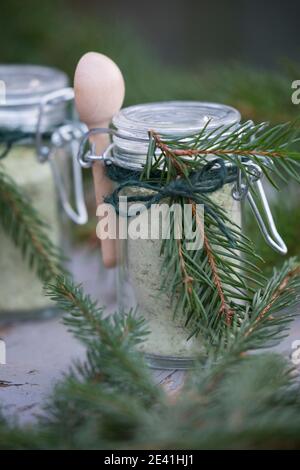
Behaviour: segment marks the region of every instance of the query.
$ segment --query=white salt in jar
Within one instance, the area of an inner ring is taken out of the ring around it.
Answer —
[[[79,201],[79,214],[74,212],[68,200],[73,184],[70,174],[72,170],[72,157],[74,144],[74,136],[71,131],[73,127],[65,120],[70,116],[68,104],[73,100],[73,90],[68,87],[68,78],[62,71],[46,67],[27,65],[0,65],[0,76],[3,94],[0,104],[0,168],[15,181],[21,190],[30,200],[48,226],[48,234],[53,243],[58,246],[62,244],[61,225],[66,213],[78,223],[83,223],[87,220],[83,200]],[[51,301],[44,295],[41,282],[23,259],[20,249],[16,247],[0,226],[0,313],[2,320],[6,315],[10,318],[19,316],[23,318],[37,314],[49,315],[55,310]],[[81,170],[75,163],[73,175],[75,179],[77,195],[81,196]],[[82,134],[78,126],[78,135]],[[13,145],[8,144],[13,139]]]
[[[190,331],[185,325],[185,319],[178,311],[174,319],[174,306],[171,301],[170,294],[163,289],[161,281],[163,264],[160,239],[132,239],[128,235],[128,239],[119,241],[119,281],[118,286],[119,308],[127,312],[129,308],[136,308],[147,323],[149,332],[147,339],[140,347],[152,367],[163,368],[183,368],[192,366],[192,357],[201,352],[201,337],[195,336],[188,339]],[[146,156],[149,144],[149,130],[153,130],[161,135],[181,137],[184,141],[185,137],[196,134],[206,125],[206,133],[212,135],[215,128],[219,133],[222,127],[234,129],[240,123],[240,115],[238,111],[228,106],[210,103],[192,102],[167,102],[134,106],[123,109],[114,117],[112,124],[114,129],[112,159],[113,163],[124,169],[142,171],[146,161]],[[212,200],[226,211],[227,215],[232,222],[240,226],[241,222],[240,203],[232,197],[233,184],[227,184],[211,195]],[[128,188],[121,194],[129,196],[135,194],[136,188]],[[142,222],[149,215],[144,212],[136,217]],[[147,190],[142,189],[139,193],[147,194]]]

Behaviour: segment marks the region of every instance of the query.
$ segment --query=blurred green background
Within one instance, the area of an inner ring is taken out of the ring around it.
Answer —
[[[157,2],[120,1],[100,2],[95,0],[77,1],[63,0],[25,1],[11,0],[2,4],[0,10],[0,61],[4,63],[36,63],[55,66],[67,72],[71,81],[77,61],[83,53],[92,50],[107,54],[120,65],[126,81],[126,105],[143,102],[171,99],[190,99],[222,102],[234,106],[240,110],[244,119],[252,119],[257,122],[267,120],[275,123],[294,119],[298,116],[300,107],[291,103],[291,82],[300,78],[300,64],[299,58],[300,42],[298,23],[300,6],[297,2],[259,1],[234,1],[225,2],[221,0]],[[299,190],[289,185],[282,188],[278,197],[270,194],[273,209],[279,229],[286,241],[291,255],[299,254],[300,213]],[[266,261],[266,269],[281,259],[264,244],[251,214],[245,207],[245,229],[259,246]],[[83,230],[83,236],[94,230],[94,220]]]

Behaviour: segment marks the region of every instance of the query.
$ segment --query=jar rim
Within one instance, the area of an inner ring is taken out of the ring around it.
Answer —
[[[140,104],[124,108],[113,118],[112,125],[116,131],[113,135],[113,139],[114,149],[113,148],[114,161],[122,167],[136,169],[141,169],[146,162],[146,158],[149,141],[149,131],[153,130],[159,134],[164,136],[184,139],[196,134],[204,128],[212,135],[214,130],[218,131],[222,128],[226,129],[230,127],[239,126],[241,119],[241,115],[238,110],[230,106],[212,102],[190,101],[164,101],[159,102]]]
[[[68,86],[68,78],[65,73],[55,68],[40,65],[20,64],[0,64],[0,79],[5,85],[5,102],[3,106],[7,107],[14,106],[36,105],[40,103],[42,97],[47,94],[65,87]]]
[[[18,64],[0,64],[0,79],[4,87],[4,91],[0,105],[0,127],[10,130],[20,130],[24,132],[32,133],[36,132],[40,109],[40,106],[44,99],[54,93],[65,89],[68,85],[69,81],[67,75],[63,72],[55,68],[40,65]],[[57,102],[44,108],[44,118],[40,128],[42,132],[48,131],[65,121],[66,115],[66,104]]]
[[[162,101],[135,105],[121,109],[119,113],[115,115],[112,121],[113,126],[117,129],[119,134],[123,134],[129,136],[148,139],[148,134],[149,130],[154,130],[159,133],[166,135],[186,136],[199,131],[205,126],[210,130],[222,126],[229,126],[240,122],[241,118],[239,111],[230,106],[212,102],[190,101]]]

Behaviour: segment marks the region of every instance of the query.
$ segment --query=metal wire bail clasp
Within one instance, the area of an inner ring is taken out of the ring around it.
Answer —
[[[254,214],[261,232],[267,244],[279,253],[283,255],[287,253],[287,247],[277,230],[272,214],[263,186],[261,179],[262,175],[262,171],[260,167],[252,162],[246,162],[245,165],[247,165],[250,170],[250,189],[249,185],[242,182],[242,172],[239,167],[236,186],[233,190],[232,195],[234,199],[239,200],[243,199],[246,197]],[[266,225],[257,205],[251,191],[251,188],[260,198],[262,205],[263,211],[267,221],[267,225]]]
[[[38,157],[41,161],[46,161],[51,151],[51,147],[44,144],[43,139],[43,135],[42,130],[45,112],[51,106],[64,103],[70,102],[74,100],[74,91],[72,87],[68,87],[47,94],[42,97],[39,106],[38,116],[36,129],[35,140],[35,144]]]
[[[115,135],[115,130],[108,128],[93,128],[84,134],[80,142],[77,158],[79,163],[82,168],[91,168],[91,167],[95,161],[102,161],[106,163],[106,164],[110,164],[112,161],[111,157],[109,156],[115,144],[111,143],[106,149],[102,155],[96,155],[95,145],[91,143],[90,149],[86,151],[85,149],[88,142],[91,136],[99,134],[104,134]]]
[[[51,106],[74,101],[74,90],[71,88],[65,88],[45,95],[40,102],[35,139],[37,155],[41,163],[48,161],[50,165],[61,204],[65,212],[72,221],[78,225],[82,225],[86,223],[88,219],[88,215],[84,197],[82,175],[82,171],[77,161],[77,156],[79,145],[79,141],[86,130],[86,126],[74,120],[55,129],[51,136],[50,144],[46,145],[43,141],[42,125],[46,109]],[[69,147],[71,151],[72,165],[72,170],[74,189],[74,198],[75,210],[71,205],[61,171],[52,153],[54,149],[66,147],[65,146]]]

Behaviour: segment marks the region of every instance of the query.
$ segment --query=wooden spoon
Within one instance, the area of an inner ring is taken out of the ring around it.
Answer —
[[[109,58],[102,54],[94,52],[88,52],[80,60],[76,68],[74,79],[75,103],[81,121],[87,125],[89,129],[101,127],[108,127],[114,115],[121,109],[125,93],[125,86],[123,77],[121,72],[117,65]],[[112,184],[105,174],[105,166],[103,162],[96,161],[93,165],[93,175],[97,207],[103,203],[105,196],[112,192]],[[116,244],[116,240],[102,239],[101,241],[103,264],[108,268],[114,267],[117,263]],[[100,134],[91,136],[90,141],[95,145],[97,155],[101,155],[109,144],[109,136],[105,134]]]

